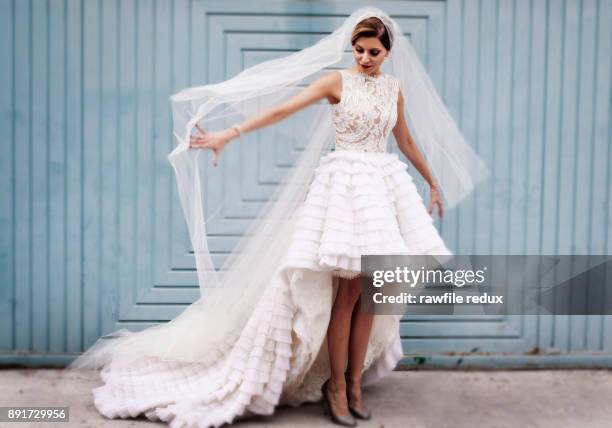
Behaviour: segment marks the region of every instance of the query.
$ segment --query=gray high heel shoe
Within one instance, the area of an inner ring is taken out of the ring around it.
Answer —
[[[371,414],[370,410],[364,407],[363,409],[357,409],[353,407],[349,404],[348,407],[350,412],[355,418],[363,420],[370,420],[371,418]]]
[[[353,427],[357,425],[357,422],[351,414],[345,415],[337,415],[333,410],[329,401],[328,394],[328,388],[329,379],[324,382],[321,388],[323,399],[324,409],[326,413],[329,413],[333,422],[339,425]]]
[[[355,418],[363,420],[370,420],[372,416],[371,412],[368,408],[364,406],[362,409],[358,409],[352,406],[349,399],[348,403],[348,407],[350,412]],[[350,392],[348,391],[349,381],[348,383],[348,378],[344,377],[347,379],[346,385],[347,383],[347,400],[349,396],[350,398]]]

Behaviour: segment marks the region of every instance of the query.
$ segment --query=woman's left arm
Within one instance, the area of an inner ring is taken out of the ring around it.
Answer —
[[[400,88],[399,90],[397,112],[398,119],[393,129],[393,133],[395,137],[399,149],[414,166],[427,182],[430,187],[430,203],[428,209],[429,214],[432,214],[434,206],[438,205],[438,212],[441,218],[443,216],[444,208],[437,181],[433,176],[424,157],[411,136],[405,119],[404,110],[404,99]]]

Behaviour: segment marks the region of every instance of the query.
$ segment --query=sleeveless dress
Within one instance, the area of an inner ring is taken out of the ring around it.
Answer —
[[[127,367],[110,363],[100,373],[105,384],[93,390],[94,404],[100,413],[109,418],[135,417],[142,414],[151,420],[164,421],[171,427],[217,427],[248,416],[272,414],[278,405],[297,405],[322,399],[320,387],[330,375],[326,333],[340,277],[351,278],[360,273],[360,256],[364,254],[451,254],[435,228],[405,164],[394,154],[387,152],[387,139],[397,120],[398,79],[385,73],[375,76],[341,70],[342,82],[341,102],[330,105],[336,138],[334,150],[321,158],[303,203],[298,210],[287,254],[279,263],[278,273],[266,288],[242,330],[226,340],[232,345],[213,365],[174,362],[143,358],[139,364]],[[400,315],[377,315],[374,319],[364,365],[362,381],[364,386],[374,383],[392,371],[403,355],[399,331]]]

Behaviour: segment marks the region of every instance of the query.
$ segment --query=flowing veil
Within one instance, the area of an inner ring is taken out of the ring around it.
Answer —
[[[333,147],[334,135],[329,105],[322,103],[314,104],[295,114],[295,127],[289,132],[281,129],[283,143],[292,147],[296,158],[292,164],[283,166],[284,173],[267,201],[258,203],[245,231],[221,266],[214,266],[208,241],[207,226],[211,224],[206,212],[223,211],[224,205],[210,207],[208,178],[211,173],[209,152],[187,148],[196,124],[211,130],[227,127],[264,108],[285,100],[301,90],[304,85],[328,70],[339,67],[350,54],[350,36],[356,24],[366,17],[377,16],[383,21],[392,35],[393,46],[382,70],[397,77],[405,100],[405,110],[411,134],[423,152],[438,181],[447,205],[452,207],[469,194],[477,183],[488,176],[488,169],[466,142],[435,89],[409,40],[404,36],[398,23],[378,8],[367,6],[354,11],[340,27],[311,46],[287,56],[258,64],[223,82],[185,89],[172,96],[173,134],[177,144],[168,157],[175,173],[180,200],[193,250],[201,296],[172,321],[137,332],[121,329],[101,338],[70,365],[68,369],[97,369],[116,363],[131,363],[143,358],[210,364],[226,353],[234,342],[273,276],[281,268],[284,255],[290,240],[295,215],[305,197],[320,156]],[[299,271],[283,270],[283,275],[300,275]],[[236,139],[232,144],[248,144]],[[225,168],[222,156],[219,170]]]

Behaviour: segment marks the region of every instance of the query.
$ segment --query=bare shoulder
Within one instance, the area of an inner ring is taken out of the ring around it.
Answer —
[[[339,85],[342,79],[340,72],[336,71],[328,71],[315,80],[313,83],[331,89]]]
[[[339,71],[328,71],[315,80],[311,85],[318,87],[321,91],[324,96],[330,104],[335,104],[339,102],[341,94],[342,84],[342,77]]]
[[[403,97],[401,85],[398,78],[396,77],[397,76],[389,75],[391,78],[394,84],[397,88],[398,98],[398,103],[399,103],[403,101]]]

